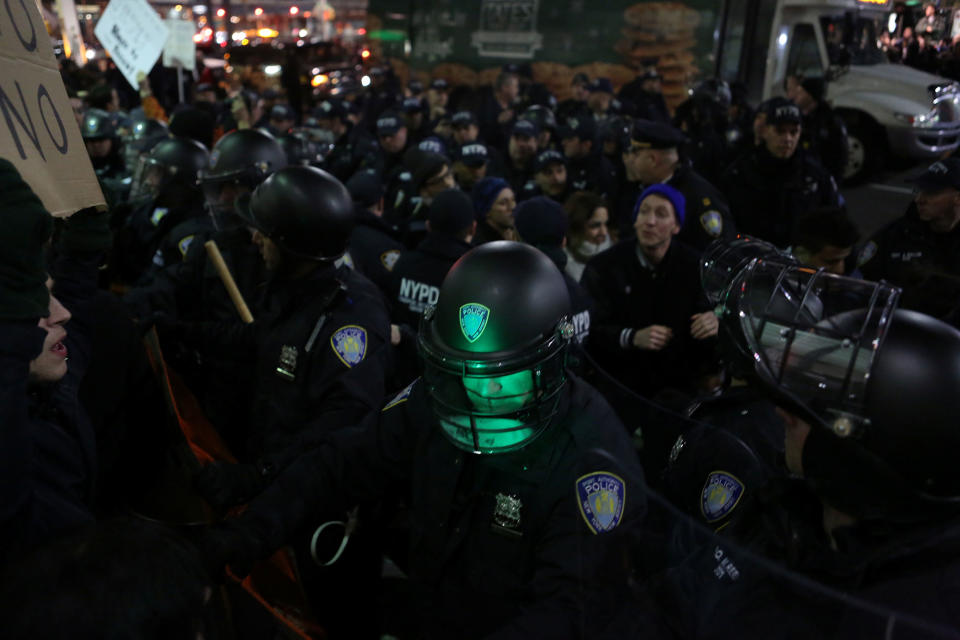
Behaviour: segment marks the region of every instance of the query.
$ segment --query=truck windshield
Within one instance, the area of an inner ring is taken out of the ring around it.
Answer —
[[[871,65],[883,63],[886,59],[878,45],[878,26],[883,17],[874,18],[864,14],[848,12],[841,15],[821,17],[821,24],[831,65]]]

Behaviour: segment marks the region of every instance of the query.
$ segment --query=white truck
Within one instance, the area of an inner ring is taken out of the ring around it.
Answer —
[[[787,75],[827,78],[827,99],[846,122],[850,141],[850,156],[845,176],[851,180],[862,180],[877,170],[886,154],[914,160],[934,159],[954,151],[960,144],[960,84],[899,64],[889,64],[878,43],[893,6],[892,0],[725,0],[719,17],[715,53],[717,77],[745,83],[752,103],[783,93]]]

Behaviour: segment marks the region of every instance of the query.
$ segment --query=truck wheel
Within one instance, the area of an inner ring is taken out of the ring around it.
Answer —
[[[855,120],[846,120],[849,151],[844,176],[844,182],[848,184],[862,183],[877,172],[882,165],[882,161],[885,149],[882,130],[871,123],[865,122],[859,118]]]

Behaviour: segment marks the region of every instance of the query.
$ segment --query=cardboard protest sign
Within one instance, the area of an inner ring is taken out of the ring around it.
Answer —
[[[168,37],[163,50],[163,66],[175,68],[179,66],[185,70],[196,71],[196,44],[193,38],[195,34],[195,27],[192,21],[176,19],[167,19],[165,23],[168,29]]]
[[[148,74],[159,57],[167,38],[168,30],[160,16],[145,0],[112,0],[104,11],[93,32],[132,87],[139,88],[138,74]]]
[[[0,144],[0,155],[12,162],[51,213],[60,216],[69,215],[82,208],[106,204],[104,200],[57,66],[50,40],[35,2],[9,2],[6,11],[0,11]]]

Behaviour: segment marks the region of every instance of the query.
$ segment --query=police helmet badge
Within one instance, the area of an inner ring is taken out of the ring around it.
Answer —
[[[519,537],[523,535],[520,530],[521,520],[521,513],[522,504],[518,496],[499,493],[495,496],[496,503],[491,524],[491,529],[497,533],[504,533],[513,537]]]
[[[365,355],[367,346],[367,333],[365,329],[356,325],[346,325],[334,332],[329,341],[334,352],[343,364],[350,368],[354,367],[362,361]]]
[[[597,471],[582,476],[575,482],[577,495],[581,513],[589,529],[595,534],[608,532],[614,529],[620,522],[625,504],[625,483],[619,476],[605,471]]]
[[[740,480],[728,472],[722,471],[713,471],[708,476],[701,493],[701,511],[707,522],[712,523],[720,520],[726,516],[736,507],[744,492],[744,486]]]
[[[166,217],[169,212],[169,209],[165,207],[156,207],[150,217],[150,221],[153,226],[159,226],[160,222]]]
[[[387,271],[392,271],[396,263],[400,256],[400,251],[395,249],[381,253],[380,258],[381,263]]]
[[[719,237],[723,230],[723,219],[719,212],[715,210],[710,210],[703,213],[700,217],[700,223],[706,233],[712,237]]]
[[[490,309],[482,304],[476,303],[468,303],[461,306],[459,310],[459,320],[461,329],[463,334],[470,343],[472,343],[479,339],[484,331],[488,321],[490,313]]]

